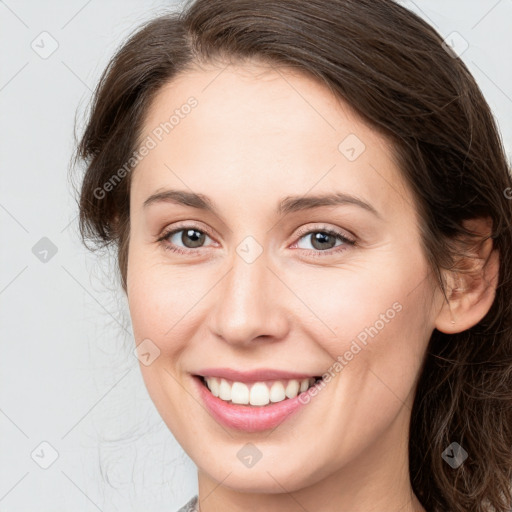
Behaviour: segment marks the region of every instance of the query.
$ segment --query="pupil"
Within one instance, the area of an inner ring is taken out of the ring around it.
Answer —
[[[335,242],[334,237],[331,237],[333,236],[326,233],[318,232],[311,236],[313,236],[312,245],[317,249],[322,249],[334,247],[331,243],[331,247],[327,247],[326,248],[325,243],[329,244],[329,238],[332,238],[331,242]],[[319,244],[319,246],[316,245]]]
[[[190,229],[183,232],[182,241],[186,247],[193,248],[200,247],[204,241],[205,235],[199,231],[194,229]],[[189,244],[189,240],[193,241]],[[189,239],[187,241],[187,236]]]

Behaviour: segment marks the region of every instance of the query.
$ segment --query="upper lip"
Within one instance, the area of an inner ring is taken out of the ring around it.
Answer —
[[[284,379],[286,380],[295,379],[299,380],[319,376],[312,373],[302,373],[292,372],[275,369],[256,369],[248,371],[241,371],[228,368],[206,368],[199,371],[197,375],[204,377],[211,377],[224,378],[228,380],[240,382],[253,382]]]

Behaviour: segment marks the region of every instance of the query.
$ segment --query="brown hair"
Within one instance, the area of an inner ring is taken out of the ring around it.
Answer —
[[[512,506],[511,488],[512,476],[512,239],[511,235],[512,203],[506,196],[512,185],[509,168],[493,116],[478,87],[463,62],[446,51],[437,32],[419,17],[390,0],[197,0],[186,5],[182,13],[165,14],[147,23],[123,45],[104,71],[94,95],[90,116],[75,156],[87,164],[80,197],[80,225],[83,239],[117,247],[122,284],[126,292],[127,251],[129,240],[129,206],[130,172],[105,194],[97,193],[119,170],[137,147],[144,116],[156,92],[173,78],[201,62],[209,63],[218,58],[238,60],[256,59],[283,66],[295,68],[321,81],[342,99],[350,104],[368,124],[391,139],[402,173],[414,195],[421,218],[422,244],[433,273],[446,295],[441,269],[457,270],[458,241],[471,237],[462,220],[483,217],[492,219],[492,240],[500,255],[499,280],[494,301],[487,315],[475,326],[463,332],[450,335],[433,330],[419,379],[410,424],[409,455],[411,482],[415,493],[427,511],[509,511]],[[442,452],[455,440],[469,455],[456,470],[443,460]]]

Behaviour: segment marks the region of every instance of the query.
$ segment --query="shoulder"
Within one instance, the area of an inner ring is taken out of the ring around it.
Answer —
[[[187,503],[180,508],[177,512],[198,512],[198,496],[196,495],[190,499]]]

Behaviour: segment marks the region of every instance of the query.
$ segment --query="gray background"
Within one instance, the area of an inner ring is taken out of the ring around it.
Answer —
[[[0,173],[0,223],[2,234],[0,249],[0,318],[2,341],[0,380],[0,511],[115,511],[174,511],[197,491],[195,467],[163,424],[148,397],[134,355],[126,303],[115,278],[113,258],[89,253],[79,243],[76,221],[77,210],[68,173],[74,143],[73,130],[76,111],[79,129],[92,90],[113,52],[141,22],[177,5],[171,2],[114,1],[26,2],[0,0]],[[512,148],[512,0],[421,0],[401,2],[429,21],[445,37],[453,41],[458,52],[468,45],[462,56],[479,83],[498,120],[509,156]]]

